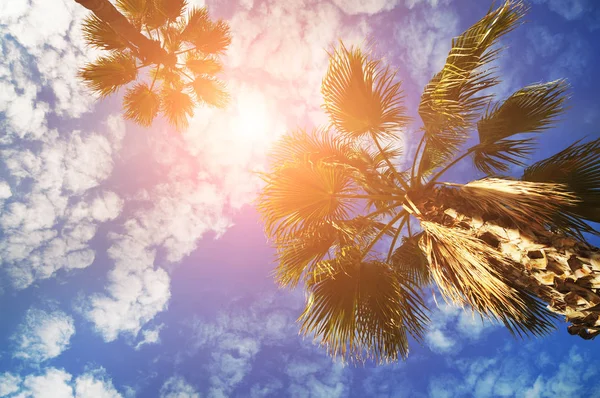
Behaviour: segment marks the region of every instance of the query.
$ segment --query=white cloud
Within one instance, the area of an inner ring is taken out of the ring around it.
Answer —
[[[385,11],[388,11],[394,8],[397,4],[399,0],[333,0],[333,3],[337,5],[341,10],[350,15],[363,14],[374,14]]]
[[[161,324],[153,328],[147,329],[142,331],[142,339],[136,344],[135,349],[138,350],[144,345],[151,344],[155,344],[160,343],[160,331],[164,326],[164,324]]]
[[[548,8],[558,14],[564,18],[568,20],[574,20],[582,18],[585,14],[586,11],[590,11],[592,9],[591,4],[589,4],[587,0],[534,0],[535,3],[542,4],[547,4]]]
[[[20,325],[17,332],[12,338],[16,344],[16,348],[13,356],[25,360],[35,362],[42,362],[58,356],[68,348],[69,342],[75,331],[73,318],[61,311],[47,312],[36,309],[31,309],[27,311],[24,322]]]
[[[192,385],[186,382],[184,378],[180,376],[171,376],[163,385],[160,390],[160,398],[200,398],[200,395]]]
[[[19,390],[19,386],[21,382],[21,378],[17,375],[10,373],[6,372],[1,374],[0,375],[0,397],[4,397],[9,395]]]
[[[46,368],[39,374],[31,374],[26,376],[22,379],[18,377],[13,376],[8,394],[12,393],[11,398],[119,398],[122,396],[115,389],[111,380],[107,378],[105,372],[102,368],[86,372],[74,379],[72,375],[62,369],[52,368]],[[0,394],[2,394],[3,380],[0,375]]]

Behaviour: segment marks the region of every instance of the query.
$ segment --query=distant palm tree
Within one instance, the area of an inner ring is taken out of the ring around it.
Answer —
[[[116,8],[107,0],[75,0],[93,12],[83,23],[84,38],[89,45],[107,51],[108,54],[85,66],[80,72],[80,76],[88,86],[102,97],[113,93],[123,86],[127,86],[123,101],[125,117],[148,127],[161,111],[172,126],[180,130],[185,128],[197,104],[206,104],[219,107],[224,107],[229,99],[222,82],[214,77],[223,69],[219,57],[232,41],[228,24],[222,20],[214,21],[210,19],[206,8],[192,7],[186,14],[187,0],[116,0]]]
[[[286,136],[273,148],[273,167],[263,175],[266,184],[257,203],[277,252],[276,280],[283,286],[294,287],[303,282],[309,294],[305,309],[300,318],[302,332],[316,336],[331,354],[354,360],[395,361],[408,355],[408,335],[421,342],[429,320],[421,289],[434,283],[446,300],[471,309],[485,317],[501,321],[515,335],[543,335],[554,329],[557,315],[565,316],[571,333],[589,339],[600,333],[600,251],[586,243],[584,233],[600,234],[585,221],[600,222],[600,139],[585,143],[578,142],[555,155],[526,168],[520,180],[500,175],[512,165],[524,166],[522,161],[534,148],[533,137],[521,133],[539,133],[548,128],[565,109],[567,84],[562,80],[522,87],[500,103],[493,103],[488,90],[500,81],[487,66],[501,51],[493,46],[500,37],[516,28],[527,9],[520,1],[506,1],[453,40],[445,66],[425,87],[419,107],[423,133],[412,163],[402,170],[397,160],[401,154],[395,140],[408,121],[402,103],[402,92],[393,72],[359,49],[341,46],[332,53],[322,88],[330,126],[307,133],[299,130]],[[439,182],[439,178],[453,165],[470,154],[475,166],[488,176],[465,184]],[[458,155],[474,128],[478,130],[478,142]]]

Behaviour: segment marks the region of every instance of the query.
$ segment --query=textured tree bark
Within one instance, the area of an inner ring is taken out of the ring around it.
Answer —
[[[122,37],[131,44],[144,61],[160,64],[170,65],[176,63],[176,56],[173,54],[168,54],[161,46],[159,42],[150,39],[142,34],[128,21],[126,17],[119,12],[108,0],[74,0],[78,3],[95,14],[100,19],[107,23]]]
[[[463,228],[512,260],[514,267],[499,270],[517,286],[532,293],[547,304],[550,310],[565,317],[567,322],[572,323],[568,327],[569,333],[587,339],[595,338],[600,332],[600,249],[594,247],[562,234],[549,231],[533,219],[529,225],[519,226],[511,225],[510,221],[493,214],[479,214],[458,198],[453,197],[452,189],[440,188],[428,199],[419,201],[418,207],[423,214],[422,218],[454,228]]]

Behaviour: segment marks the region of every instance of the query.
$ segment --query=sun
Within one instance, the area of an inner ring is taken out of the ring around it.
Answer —
[[[260,91],[250,88],[242,88],[236,95],[231,113],[232,120],[231,131],[239,141],[252,145],[263,145],[268,146],[271,140],[274,126],[274,119],[270,114],[268,100]]]

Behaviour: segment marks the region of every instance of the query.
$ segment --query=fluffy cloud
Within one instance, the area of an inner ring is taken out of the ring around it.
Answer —
[[[564,18],[568,20],[574,20],[582,18],[585,14],[586,11],[591,10],[593,6],[586,0],[534,0],[534,3],[542,4],[546,4],[549,9],[560,15]]]
[[[160,343],[160,330],[164,327],[164,323],[153,328],[147,329],[142,331],[142,339],[136,344],[135,349],[138,350],[144,345],[151,344],[155,344]]]
[[[21,382],[21,378],[19,376],[6,372],[0,375],[0,397],[6,396],[19,390],[19,386]]]
[[[47,312],[36,309],[31,309],[27,311],[24,322],[20,325],[17,332],[13,337],[16,347],[13,356],[27,361],[40,362],[59,356],[62,352],[68,348],[69,342],[75,331],[73,318],[61,311]]]
[[[201,396],[199,394],[191,384],[187,383],[183,377],[179,376],[173,376],[165,382],[161,388],[160,393],[160,398],[198,398]]]
[[[350,0],[352,1],[344,0],[333,0],[334,4],[336,4],[341,10],[350,15],[361,14],[375,14],[383,11],[387,11],[393,9],[396,5],[398,1],[396,0]]]
[[[121,396],[115,389],[111,380],[106,377],[103,369],[94,370],[83,374],[73,380],[73,376],[64,370],[55,368],[47,368],[39,374],[34,374],[28,375],[23,378],[13,376],[9,389],[3,390],[4,383],[6,379],[6,373],[4,376],[0,375],[0,396],[7,396],[12,393],[9,397],[16,398],[120,398]]]

